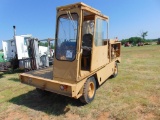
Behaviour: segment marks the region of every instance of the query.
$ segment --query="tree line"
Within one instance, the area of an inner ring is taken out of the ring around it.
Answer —
[[[40,42],[39,40],[39,46],[43,46],[48,47],[48,42]],[[51,49],[54,49],[54,45],[52,44],[50,44]]]
[[[138,42],[149,43],[155,41],[155,42],[159,40],[157,39],[143,39],[140,37],[131,37],[127,39],[122,39],[121,41],[122,45],[126,43],[126,42],[130,42],[129,43],[134,45],[140,43]]]
[[[145,39],[146,35],[147,37],[148,31],[144,32],[142,32],[141,35],[141,37],[131,37],[127,39],[122,39],[121,41],[122,45],[128,42],[133,45],[135,45],[139,43],[146,43],[147,41],[147,43],[155,41],[158,41],[158,39]]]

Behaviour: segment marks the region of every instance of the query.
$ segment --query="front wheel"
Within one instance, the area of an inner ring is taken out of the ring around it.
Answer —
[[[112,76],[114,79],[118,74],[118,66],[117,62],[115,62],[114,69],[114,74],[113,72]]]
[[[95,96],[96,92],[96,82],[94,77],[89,78],[86,82],[85,82],[83,90],[83,94],[80,98],[80,100],[81,102],[86,104],[92,102]]]

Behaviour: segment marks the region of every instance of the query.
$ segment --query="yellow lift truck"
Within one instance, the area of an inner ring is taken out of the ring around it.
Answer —
[[[28,72],[20,74],[20,78],[21,82],[36,87],[38,91],[48,91],[59,94],[79,99],[84,103],[90,103],[94,99],[97,87],[98,87],[104,82],[111,76],[115,77],[118,73],[118,68],[117,63],[120,63],[121,59],[120,60],[121,43],[116,39],[112,40],[108,38],[108,26],[109,18],[106,16],[101,14],[101,12],[83,3],[77,3],[59,7],[57,9],[56,36],[55,34],[55,47],[54,66],[43,69]]]

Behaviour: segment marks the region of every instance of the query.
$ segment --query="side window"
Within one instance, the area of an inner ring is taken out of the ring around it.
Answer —
[[[94,20],[86,20],[88,21],[84,21],[83,24],[83,35],[86,34],[92,34],[93,36],[94,32]]]
[[[13,41],[11,41],[11,46],[15,46],[15,42]]]
[[[107,25],[108,25],[107,21],[103,20],[99,18],[97,18],[96,21],[95,38],[95,45],[98,46],[103,46],[104,45],[104,41],[108,40],[107,39]]]
[[[24,45],[28,45],[27,44],[28,39],[24,38]]]

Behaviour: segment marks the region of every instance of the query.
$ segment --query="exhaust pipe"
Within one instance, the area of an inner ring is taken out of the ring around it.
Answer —
[[[14,40],[16,49],[15,50],[15,56],[17,54],[17,50],[16,41],[16,26],[13,26],[13,30],[14,34],[13,39]]]
[[[13,26],[14,36],[15,38],[16,34],[16,26]]]

